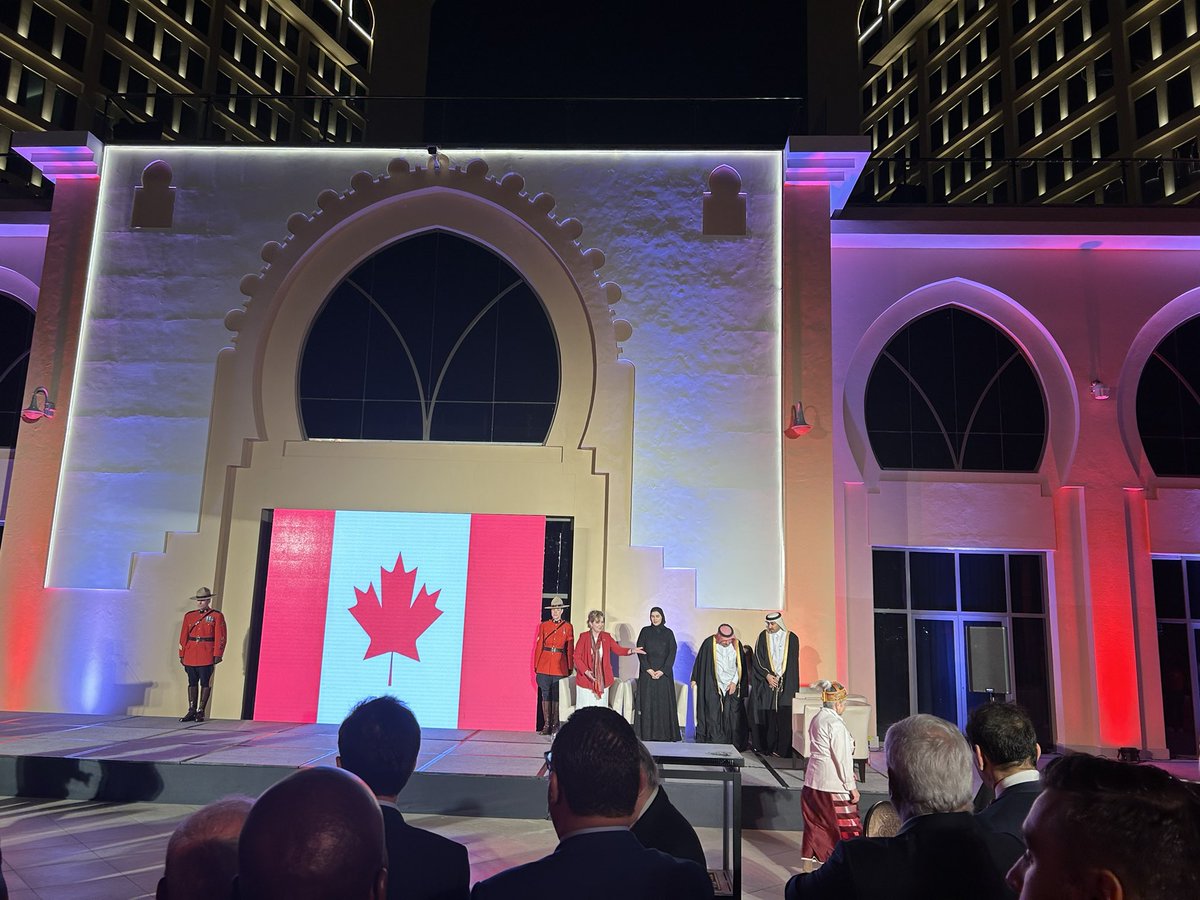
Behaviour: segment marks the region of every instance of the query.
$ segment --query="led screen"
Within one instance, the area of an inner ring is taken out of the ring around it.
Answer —
[[[409,704],[423,727],[533,731],[536,716],[531,660],[532,640],[541,619],[545,517],[531,516],[276,509],[273,516],[262,615],[253,716],[255,720],[336,723],[363,697],[391,694]]]

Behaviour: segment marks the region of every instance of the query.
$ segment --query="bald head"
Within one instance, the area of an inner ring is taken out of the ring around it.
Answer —
[[[210,804],[195,812],[177,827],[168,842],[163,876],[159,882],[156,894],[157,900],[203,900],[207,898],[228,896],[237,868],[237,851],[240,832],[252,806],[252,800],[247,797],[229,797]]]
[[[386,858],[381,811],[373,794],[361,780],[345,770],[319,767],[297,771],[270,788],[256,801],[244,825],[239,844],[238,895],[245,900],[345,898],[382,898],[386,893]]]

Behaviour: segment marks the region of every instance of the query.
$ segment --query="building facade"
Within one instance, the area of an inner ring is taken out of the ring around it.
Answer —
[[[870,135],[877,162],[863,190],[872,199],[899,202],[1101,204],[1105,203],[1188,204],[1200,194],[1200,126],[1193,111],[1200,92],[1200,44],[1195,0],[899,0],[867,0],[860,4],[858,24],[863,134]]]

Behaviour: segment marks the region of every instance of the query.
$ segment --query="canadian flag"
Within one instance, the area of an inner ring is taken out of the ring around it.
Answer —
[[[392,694],[408,704],[423,727],[532,731],[535,713],[529,642],[541,619],[545,517],[521,516],[277,509],[274,513],[259,646],[254,713],[255,720],[339,723],[363,697]]]

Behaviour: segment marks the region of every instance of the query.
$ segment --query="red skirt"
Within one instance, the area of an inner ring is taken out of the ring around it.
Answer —
[[[802,857],[826,861],[839,840],[862,836],[862,828],[856,805],[847,799],[838,799],[835,794],[804,786],[802,790],[802,810],[803,820]]]

